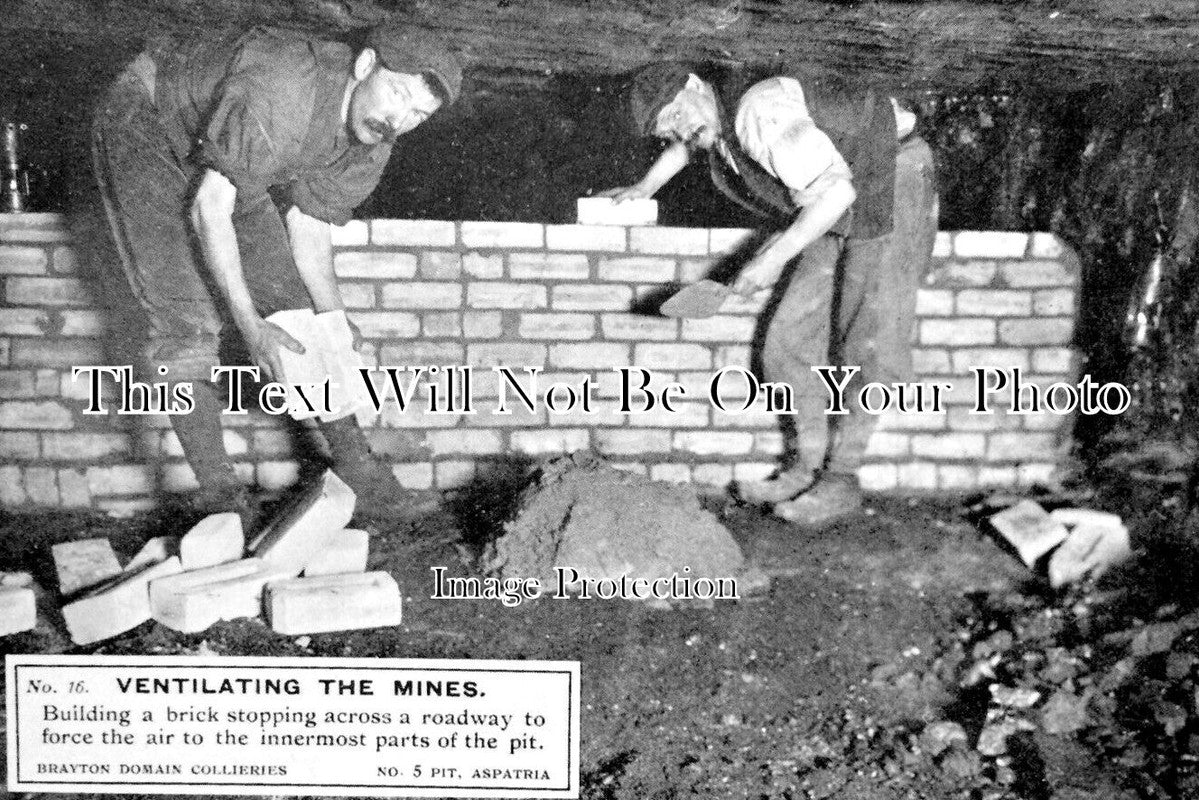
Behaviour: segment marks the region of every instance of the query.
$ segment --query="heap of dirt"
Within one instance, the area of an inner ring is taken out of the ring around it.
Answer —
[[[716,579],[735,577],[744,570],[745,560],[735,540],[713,514],[703,509],[692,487],[655,482],[638,475],[613,469],[591,454],[582,453],[549,462],[523,494],[515,518],[505,524],[505,534],[496,541],[484,559],[486,571],[505,577],[537,577],[545,587],[556,584],[555,567],[571,567],[587,579],[604,580],[669,578],[676,573],[681,577]]]

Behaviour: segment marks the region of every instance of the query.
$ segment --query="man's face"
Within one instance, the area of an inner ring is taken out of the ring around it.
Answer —
[[[708,149],[715,145],[719,132],[719,119],[713,94],[709,87],[697,79],[693,79],[676,95],[674,99],[660,110],[655,121],[654,134],[660,138],[686,143],[691,149]]]
[[[421,75],[394,72],[376,64],[352,90],[347,115],[347,126],[361,144],[374,145],[384,141],[390,142],[422,123],[440,108],[442,102],[429,88]]]

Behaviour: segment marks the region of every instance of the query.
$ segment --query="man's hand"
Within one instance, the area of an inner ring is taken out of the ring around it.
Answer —
[[[651,197],[653,193],[641,185],[636,183],[635,185],[626,187],[615,187],[598,193],[594,196],[601,197],[608,197],[612,199],[614,203],[619,203],[630,200],[643,199]]]
[[[266,379],[279,382],[283,376],[279,349],[284,348],[301,355],[306,351],[301,343],[280,327],[262,318],[258,318],[242,331],[252,360],[262,371]]]
[[[346,320],[352,336],[352,346],[355,351],[360,351],[364,343],[364,338],[358,325],[347,315],[347,319]]]
[[[786,262],[779,262],[775,259],[760,255],[742,269],[737,279],[731,287],[734,292],[744,297],[749,298],[758,291],[771,286],[778,281]]]

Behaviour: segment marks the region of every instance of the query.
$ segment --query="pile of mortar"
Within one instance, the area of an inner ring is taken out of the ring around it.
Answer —
[[[747,570],[740,548],[715,515],[703,509],[692,487],[651,481],[642,476],[614,469],[587,452],[550,461],[523,494],[515,517],[504,525],[505,533],[489,549],[483,560],[486,571],[503,578],[538,578],[544,587],[556,586],[559,576],[555,568],[570,568],[586,578],[598,581],[670,578],[674,573],[695,580],[737,579],[739,584],[757,583],[757,570]]]

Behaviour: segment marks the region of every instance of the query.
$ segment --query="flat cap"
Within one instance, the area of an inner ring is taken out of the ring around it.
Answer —
[[[375,51],[382,66],[394,72],[413,74],[423,73],[432,76],[442,87],[451,103],[455,102],[460,95],[462,72],[460,64],[444,39],[434,31],[397,21],[388,21],[375,26],[368,35],[366,45]]]
[[[632,129],[635,136],[652,136],[656,119],[660,111],[673,100],[686,85],[688,78],[692,71],[684,65],[674,62],[660,62],[643,67],[634,74],[628,88],[628,102]]]

